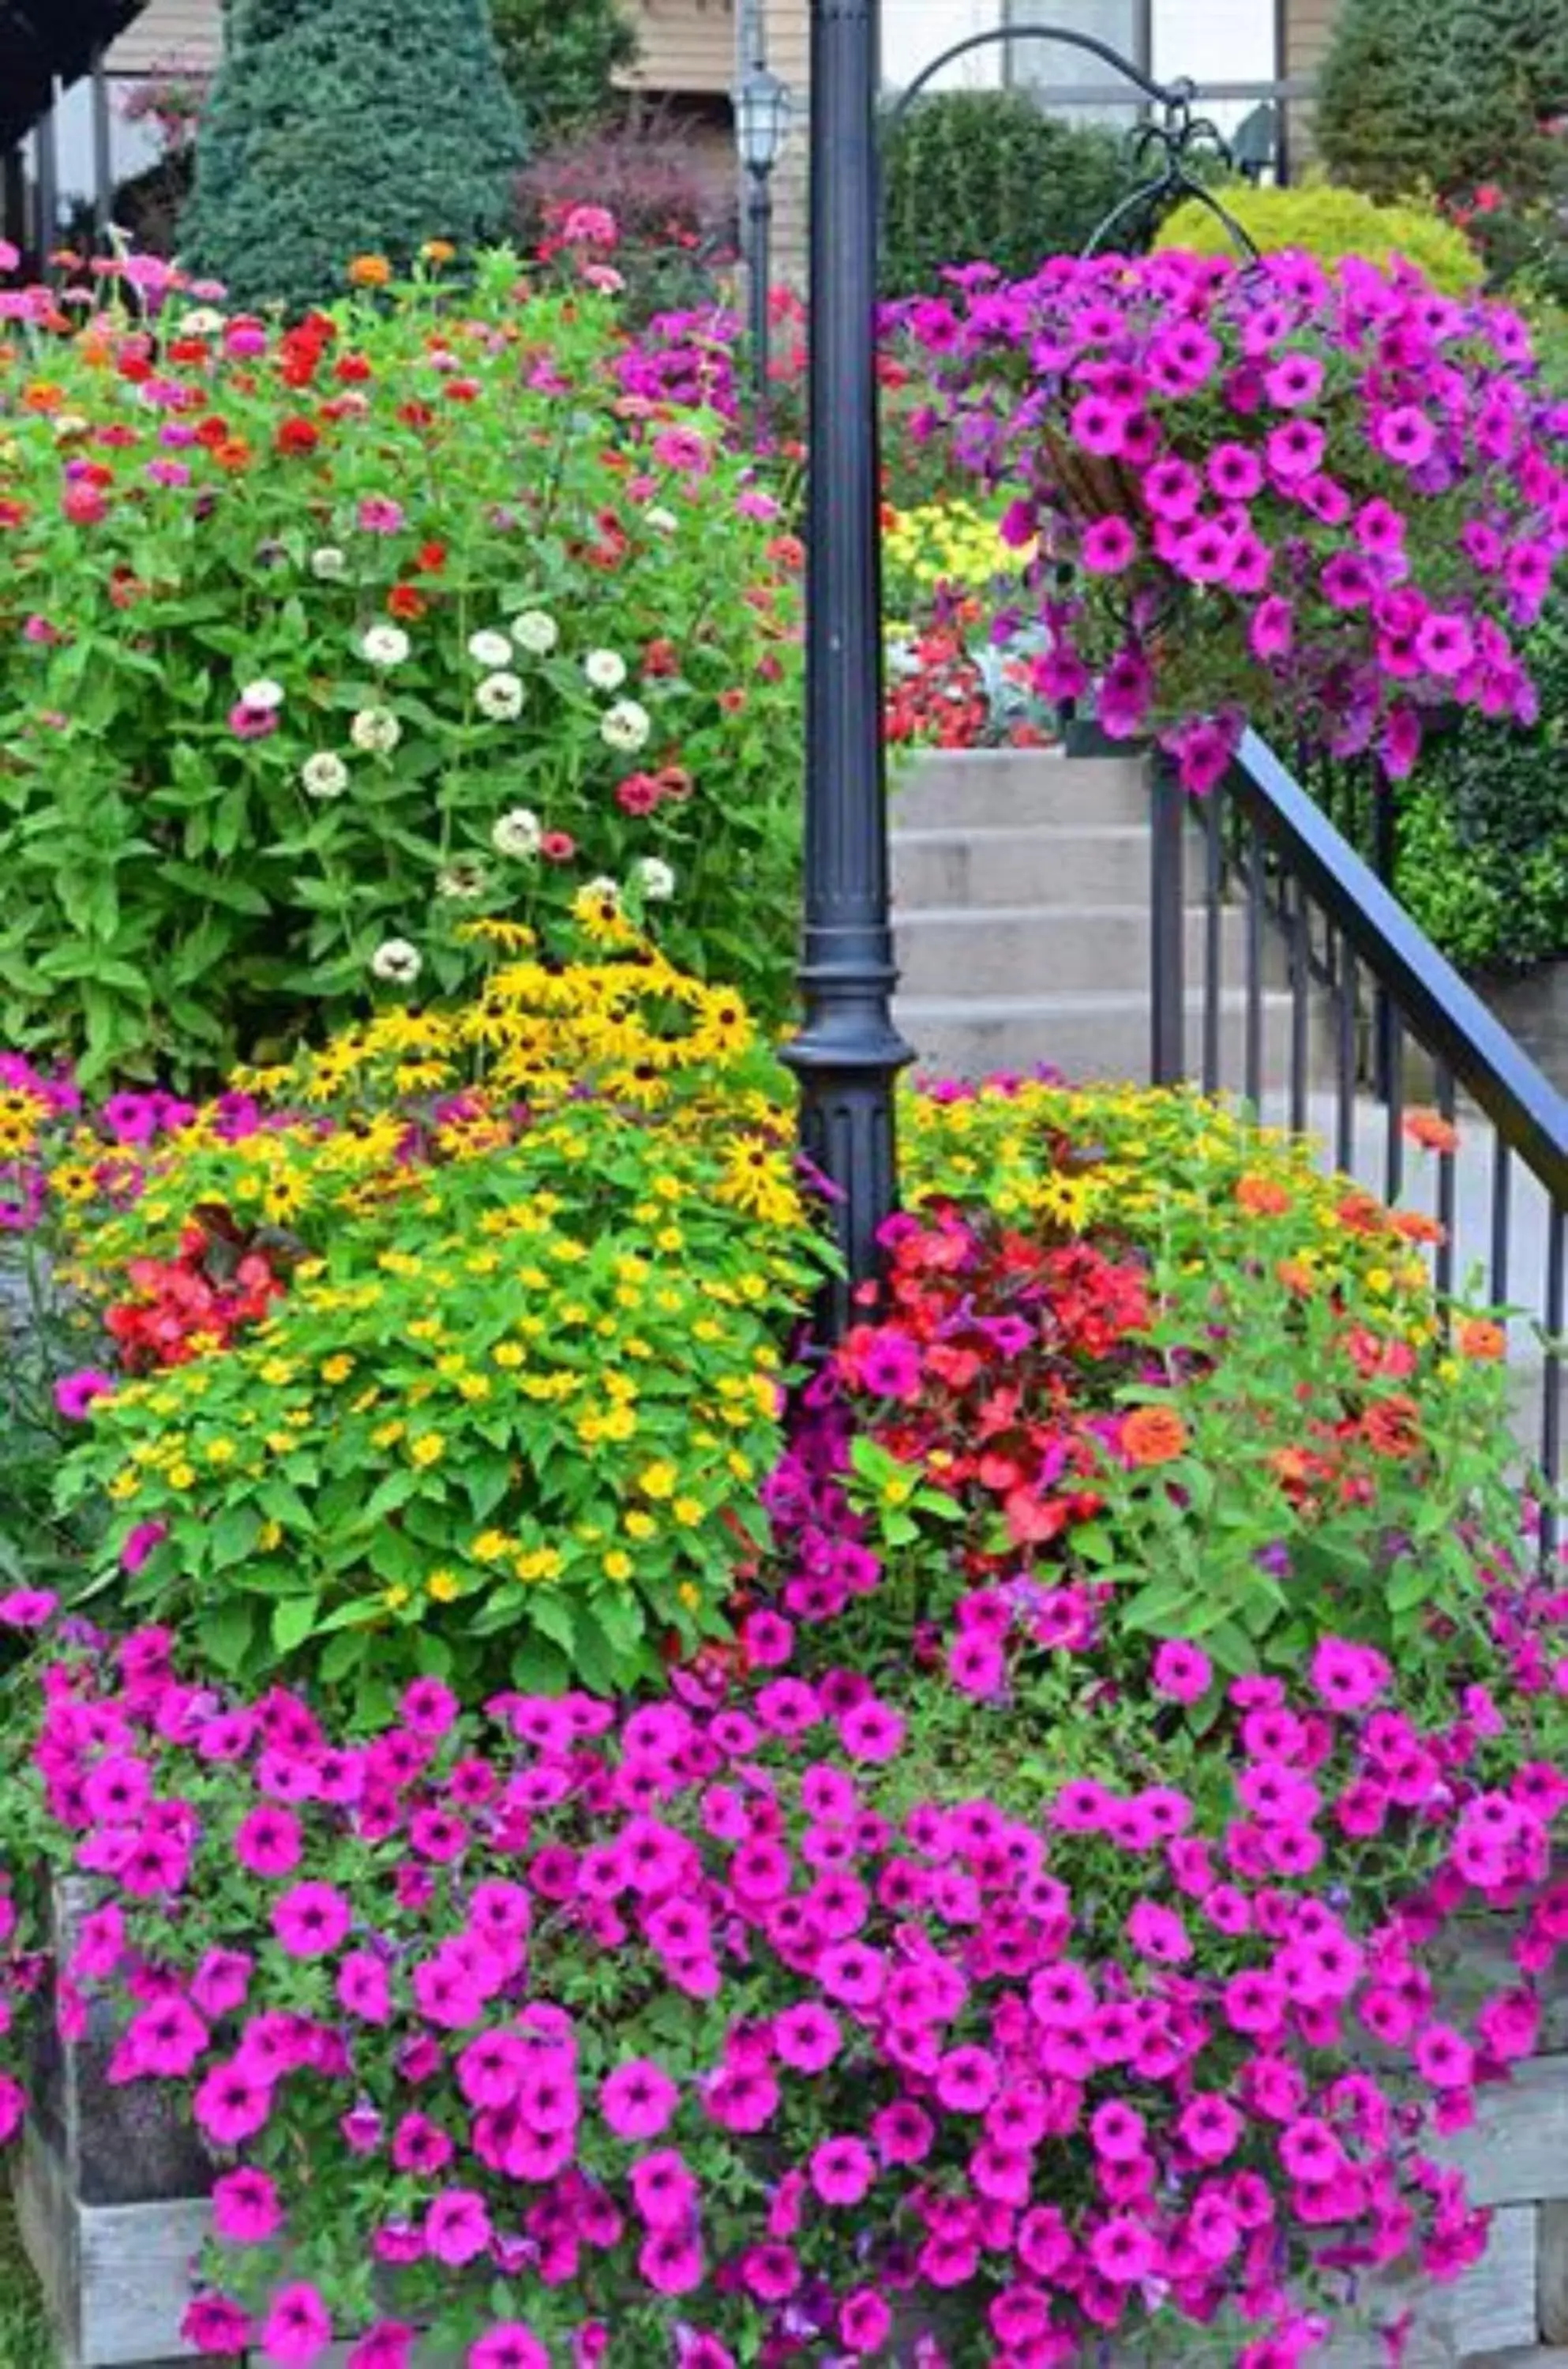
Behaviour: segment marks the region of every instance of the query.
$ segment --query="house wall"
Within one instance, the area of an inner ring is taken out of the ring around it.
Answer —
[[[734,86],[736,64],[736,28],[733,0],[636,0],[632,10],[640,45],[640,58],[626,78],[631,86],[652,92],[714,95],[728,93]]]
[[[217,62],[222,41],[221,0],[150,0],[141,15],[110,49],[106,63],[110,74],[139,74],[174,63],[189,66],[212,66]]]

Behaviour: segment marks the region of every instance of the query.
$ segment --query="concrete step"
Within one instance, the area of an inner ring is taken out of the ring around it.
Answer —
[[[1054,907],[1148,905],[1151,851],[1147,825],[1082,828],[1035,823],[1012,826],[898,828],[891,838],[895,905],[903,909],[1040,905]],[[1185,841],[1187,895],[1194,898],[1203,891],[1206,851],[1196,832]]]
[[[898,830],[1016,827],[1051,823],[1076,829],[1148,826],[1150,801],[1144,759],[1069,759],[1053,750],[1000,750],[978,752],[927,751],[893,783],[891,818]]]
[[[1146,903],[1128,906],[938,908],[906,910],[897,919],[897,951],[903,991],[910,997],[1021,997],[1110,990],[1148,990],[1151,978],[1152,922]],[[1246,959],[1246,919],[1239,909],[1227,908],[1220,916],[1221,976],[1241,983]],[[1201,980],[1207,957],[1207,917],[1203,908],[1190,905],[1185,915],[1185,961],[1189,980]],[[1278,974],[1274,983],[1283,983],[1283,965],[1271,946]]]
[[[978,1079],[996,1071],[1025,1071],[1046,1065],[1071,1081],[1148,1082],[1150,1065],[1150,1012],[1147,990],[1132,992],[1059,992],[1030,997],[899,996],[894,1008],[898,1025],[916,1051],[915,1076]],[[1246,998],[1238,992],[1221,998],[1219,1046],[1221,1088],[1239,1093],[1245,1081]],[[1287,1074],[1291,1050],[1292,1005],[1289,996],[1273,991],[1265,995],[1263,1063],[1265,1076]],[[1194,1078],[1202,1070],[1203,999],[1190,994],[1186,1000],[1187,1062]],[[1332,1047],[1322,1025],[1313,1025],[1309,1036],[1310,1074],[1319,1083],[1332,1077]]]

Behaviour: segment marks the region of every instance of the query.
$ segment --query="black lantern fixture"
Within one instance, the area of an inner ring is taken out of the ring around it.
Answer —
[[[750,345],[754,380],[754,409],[759,437],[766,431],[771,348],[770,292],[773,214],[772,179],[787,131],[791,106],[790,92],[782,79],[759,60],[749,67],[736,93],[734,104],[738,149],[748,185],[748,253],[750,270]]]
[[[806,876],[801,989],[804,1025],[783,1055],[800,1081],[803,1148],[830,1186],[847,1274],[829,1311],[834,1332],[847,1322],[853,1286],[876,1271],[877,1232],[896,1203],[895,1088],[899,1070],[914,1057],[892,1023],[893,960],[883,725],[879,451],[876,358],[877,255],[876,95],[877,0],[812,0],[810,194],[810,437],[807,528]]]

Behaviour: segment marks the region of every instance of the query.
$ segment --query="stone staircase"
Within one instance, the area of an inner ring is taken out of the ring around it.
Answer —
[[[1149,785],[1140,759],[1070,759],[1052,751],[928,754],[892,791],[895,915],[901,984],[896,1016],[917,1054],[917,1074],[974,1077],[1047,1064],[1073,1080],[1148,1080],[1150,1058],[1150,859]],[[1197,830],[1187,837],[1186,977],[1202,979],[1206,920],[1202,898],[1205,849]],[[1283,1070],[1288,1040],[1290,1000],[1280,989],[1284,967],[1272,948],[1265,1006],[1265,1074]],[[1238,985],[1222,1004],[1221,1070],[1226,1082],[1240,1085],[1243,1064],[1244,997]],[[1239,983],[1244,978],[1244,915],[1233,909],[1221,917],[1222,975]],[[1188,996],[1189,1057],[1197,1063],[1199,998]]]

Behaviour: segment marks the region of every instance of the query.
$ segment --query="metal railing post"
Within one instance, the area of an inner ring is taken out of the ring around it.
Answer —
[[[1150,1078],[1156,1086],[1179,1084],[1186,1075],[1185,956],[1185,800],[1173,761],[1161,751],[1152,763],[1151,893],[1151,1022]]]

